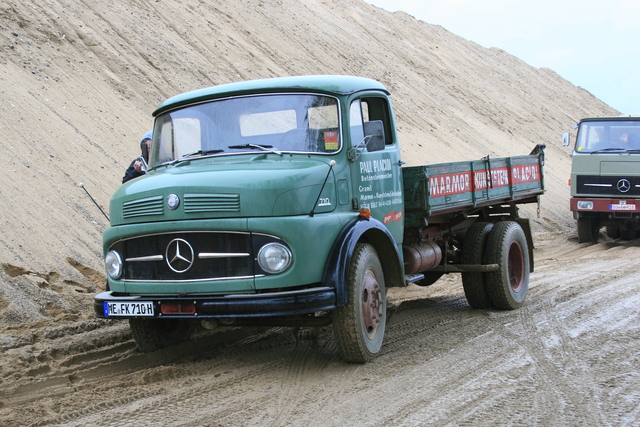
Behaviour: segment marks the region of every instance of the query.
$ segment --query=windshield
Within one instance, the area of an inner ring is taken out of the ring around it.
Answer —
[[[626,121],[616,120],[614,121],[592,121],[582,122],[579,127],[575,151],[583,153],[615,151],[640,150],[640,121]]]
[[[224,99],[191,106],[163,114],[158,116],[155,123],[150,163],[151,167],[176,161],[191,159],[201,156],[252,153],[259,151],[267,151],[279,154],[283,152],[332,153],[339,151],[341,146],[341,138],[339,130],[339,112],[337,99],[328,96],[307,94],[269,94],[271,95],[248,96]]]

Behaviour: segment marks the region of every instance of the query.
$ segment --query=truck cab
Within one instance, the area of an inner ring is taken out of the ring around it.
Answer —
[[[235,83],[198,90],[167,99],[153,114],[155,118],[148,173],[123,185],[113,196],[110,203],[111,225],[104,233],[103,244],[108,275],[108,291],[95,298],[96,315],[107,318],[129,318],[138,346],[149,351],[186,338],[190,320],[206,319],[205,325],[254,322],[262,325],[295,321],[296,325],[318,325],[332,321],[327,313],[348,301],[346,264],[352,258],[357,240],[367,239],[380,257],[386,258],[385,273],[389,285],[404,285],[400,248],[404,229],[400,152],[387,89],[374,80],[347,76],[301,76]],[[369,316],[379,318],[383,303]]]
[[[597,242],[600,228],[605,227],[608,237],[628,240],[636,238],[639,229],[640,211],[640,116],[613,117],[585,118],[577,124],[577,134],[572,154],[572,162],[570,180],[570,208],[577,223],[578,242]],[[569,145],[568,133],[563,136],[563,145]]]

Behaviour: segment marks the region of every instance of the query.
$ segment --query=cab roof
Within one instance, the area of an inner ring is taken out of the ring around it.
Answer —
[[[311,75],[307,76],[296,76],[244,81],[226,84],[195,90],[171,97],[162,103],[153,113],[154,117],[164,112],[186,105],[230,96],[263,93],[304,92],[322,93],[333,95],[349,95],[357,92],[369,90],[377,90],[389,94],[388,90],[379,82],[371,79],[353,76],[333,75]]]
[[[624,115],[620,116],[614,116],[598,117],[584,118],[579,121],[581,122],[605,121],[640,121],[640,116],[636,115]]]

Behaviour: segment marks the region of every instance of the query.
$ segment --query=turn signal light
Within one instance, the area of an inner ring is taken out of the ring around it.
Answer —
[[[370,209],[364,207],[360,209],[359,216],[363,218],[364,219],[369,220],[371,216],[371,212]]]

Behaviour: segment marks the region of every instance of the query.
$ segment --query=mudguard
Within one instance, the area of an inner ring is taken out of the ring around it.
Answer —
[[[380,259],[385,277],[386,287],[404,285],[404,272],[401,255],[395,240],[386,227],[379,220],[372,218],[368,219],[359,216],[349,222],[341,231],[333,245],[326,263],[323,274],[323,282],[326,286],[335,288],[336,298],[336,306],[345,305],[348,299],[348,269],[356,244],[361,241],[366,241],[374,246]]]

